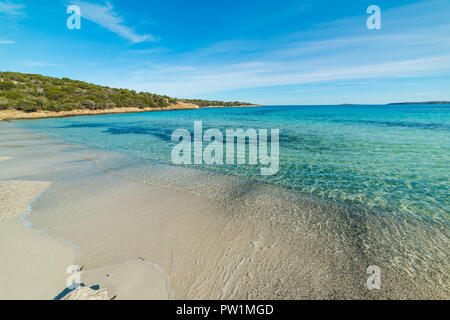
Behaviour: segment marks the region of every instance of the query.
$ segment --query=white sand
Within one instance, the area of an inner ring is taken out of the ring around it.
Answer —
[[[27,213],[30,202],[38,196],[42,192],[49,187],[51,183],[47,182],[27,181],[0,181],[0,219],[6,219],[23,215]]]
[[[0,157],[0,161],[4,161],[10,159],[9,157]]]
[[[240,214],[231,214],[211,202],[183,192],[147,185],[114,173],[106,174],[96,165],[103,159],[107,160],[113,155],[97,152],[68,152],[65,145],[49,144],[39,148],[33,148],[35,137],[25,136],[21,139],[14,138],[15,144],[24,148],[8,148],[8,154],[13,154],[16,161],[0,163],[0,178],[31,177],[48,177],[54,184],[39,200],[40,205],[34,207],[31,216],[34,226],[45,231],[54,237],[67,240],[78,245],[82,254],[78,265],[84,265],[81,281],[88,287],[98,285],[117,299],[235,299],[314,298],[332,296],[342,287],[342,282],[336,280],[337,272],[331,255],[313,235],[293,234],[255,217],[245,215],[245,210]],[[22,260],[38,270],[42,268],[39,261],[28,261],[25,255]],[[23,271],[10,268],[6,273],[18,279]],[[22,298],[29,298],[25,284],[16,294]],[[49,282],[56,277],[52,274],[45,274],[39,279],[43,282]],[[60,281],[59,292],[43,297],[49,299],[64,290],[65,284]],[[60,259],[65,255],[51,250],[52,259]],[[36,243],[44,252],[47,245]],[[5,257],[13,257],[17,253],[9,252]],[[355,296],[350,288],[348,296]],[[344,286],[353,281],[350,277]],[[26,247],[25,253],[33,251]],[[68,275],[62,274],[61,280]],[[95,162],[86,160],[94,158]]]
[[[132,260],[116,266],[109,266],[88,271],[82,273],[82,280],[90,284],[99,283],[107,288],[111,297],[116,296],[121,300],[166,300],[172,297],[167,288],[168,283],[166,276],[159,268],[143,260]]]
[[[152,186],[132,179],[138,175],[127,175],[126,168],[119,170],[105,170],[101,163],[107,164],[118,155],[77,148],[72,153],[67,145],[47,143],[37,147],[45,138],[7,130],[0,127],[0,153],[14,156],[14,161],[0,162],[0,180],[27,177],[31,179],[52,181],[52,185],[35,204],[30,218],[35,226],[53,236],[77,244],[81,252],[79,264],[84,266],[81,280],[87,287],[98,285],[107,291],[93,292],[84,288],[67,298],[84,299],[103,297],[122,299],[338,299],[390,298],[394,299],[448,297],[445,284],[429,293],[418,290],[421,286],[396,273],[383,272],[382,290],[370,291],[365,287],[367,266],[374,263],[360,254],[358,243],[349,242],[337,249],[335,245],[337,235],[317,233],[310,226],[336,226],[337,231],[346,224],[321,219],[330,215],[316,215],[316,202],[311,202],[308,206],[299,208],[295,202],[292,211],[263,215],[265,207],[286,209],[285,197],[252,187],[237,198],[236,208],[224,208],[215,203],[182,191]],[[26,230],[19,222],[18,216],[26,212],[29,203],[40,190],[36,185],[7,183],[0,192],[2,216],[13,217],[0,222],[0,299],[51,299],[65,289],[66,268],[73,263],[75,254],[71,247],[59,241],[46,238],[40,233]],[[283,227],[301,219],[295,230]],[[346,231],[351,234],[351,224]]]
[[[18,217],[28,212],[29,203],[51,184],[47,182],[21,181],[0,181],[0,238],[0,300],[19,299],[51,299],[60,293],[65,286],[67,276],[66,271],[68,266],[74,264],[76,253],[72,248],[62,242],[48,238],[38,232],[26,229]]]

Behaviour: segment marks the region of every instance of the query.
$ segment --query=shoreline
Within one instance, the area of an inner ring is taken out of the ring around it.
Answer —
[[[65,243],[48,235],[44,231],[36,229],[30,225],[27,217],[32,211],[32,206],[50,186],[50,182],[10,180],[0,180],[0,256],[5,258],[0,266],[0,299],[8,300],[21,299],[50,299],[58,294],[65,283],[67,278],[66,267],[75,263],[77,254],[73,249]]]
[[[52,118],[61,118],[81,116],[107,115],[114,114],[144,113],[148,112],[167,111],[190,110],[194,110],[212,108],[227,108],[250,107],[260,107],[260,105],[230,106],[210,106],[200,107],[196,105],[188,103],[180,103],[175,105],[171,105],[166,108],[146,108],[142,109],[133,107],[127,108],[118,108],[98,110],[93,110],[83,109],[57,112],[49,111],[26,112],[17,110],[0,110],[0,121],[23,120],[45,119]]]
[[[87,286],[98,285],[112,297],[119,299],[182,299],[312,299],[340,297],[366,297],[368,293],[363,289],[356,264],[349,265],[349,256],[337,261],[330,244],[311,232],[307,234],[284,230],[282,224],[274,224],[269,217],[239,214],[241,204],[231,212],[221,205],[188,192],[138,181],[127,175],[111,172],[102,167],[103,161],[109,162],[114,155],[98,150],[67,152],[65,144],[17,128],[12,124],[7,124],[0,136],[0,153],[15,160],[1,162],[0,179],[5,180],[26,176],[30,179],[45,179],[53,184],[33,205],[32,214],[27,217],[37,229],[45,231],[53,238],[75,243],[82,253],[78,263],[83,266],[82,281]],[[21,273],[12,268],[6,276],[20,277]],[[14,236],[14,231],[7,233],[5,243],[10,243]],[[66,267],[54,266],[67,278]],[[24,265],[34,268],[36,263],[28,260]],[[10,259],[15,260],[16,251],[7,253]],[[83,292],[74,293],[74,298],[86,296]],[[22,298],[27,298],[27,291],[22,287]],[[43,276],[41,281],[50,281],[51,276]],[[14,146],[8,147],[11,140],[15,141]],[[275,283],[267,279],[278,279]]]
[[[84,266],[82,280],[87,285],[97,285],[119,299],[355,299],[430,298],[443,297],[442,292],[416,278],[398,272],[381,256],[366,250],[366,244],[371,247],[383,244],[383,250],[393,246],[391,242],[381,243],[379,230],[386,230],[386,236],[399,226],[390,220],[379,221],[379,216],[356,217],[332,204],[305,198],[287,190],[227,177],[223,180],[212,180],[204,187],[217,186],[224,196],[224,202],[220,203],[196,196],[194,192],[204,195],[203,189],[195,189],[189,177],[194,175],[197,183],[206,182],[201,172],[170,167],[161,176],[171,179],[176,177],[182,181],[177,189],[157,180],[158,186],[137,178],[147,171],[122,171],[110,166],[110,162],[121,161],[115,153],[87,147],[77,148],[72,152],[65,143],[19,128],[13,123],[4,123],[0,128],[0,154],[15,160],[0,162],[0,180],[19,179],[26,176],[28,180],[51,181],[52,185],[33,206],[33,212],[29,218],[35,227],[58,239],[64,239],[77,245],[82,253],[79,264]],[[365,286],[367,265],[379,265],[383,271],[383,290],[369,292]],[[338,242],[340,235],[349,236],[345,242]],[[419,235],[420,228],[413,228],[410,233]],[[14,233],[10,232],[9,239],[13,239]],[[163,168],[157,167],[160,174]]]
[[[116,299],[118,294],[121,299],[143,299],[160,300],[173,299],[169,277],[160,266],[143,258],[129,259],[123,262],[111,265],[107,264],[81,272],[81,287],[71,290],[66,287],[66,282],[70,276],[68,266],[83,266],[83,254],[77,243],[67,239],[68,237],[51,232],[48,227],[38,225],[39,221],[34,216],[46,193],[53,184],[49,181],[19,180],[9,177],[4,179],[0,176],[0,258],[6,262],[0,265],[0,300],[56,300],[107,300]],[[0,163],[10,167],[18,168],[13,162],[7,161],[15,158],[1,156]],[[131,280],[131,286],[127,283],[130,279],[131,274],[140,281]],[[18,171],[28,171],[22,169]]]

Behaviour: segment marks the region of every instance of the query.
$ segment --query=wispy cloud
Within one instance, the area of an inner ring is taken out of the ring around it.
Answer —
[[[28,67],[52,67],[61,66],[58,64],[41,61],[23,61],[22,60],[21,65]]]
[[[139,89],[156,91],[164,93],[190,96],[195,95],[248,88],[268,87],[307,84],[330,81],[360,79],[397,78],[419,77],[450,74],[450,54],[419,59],[409,59],[390,62],[368,64],[338,66],[326,65],[326,59],[310,60],[294,64],[286,64],[275,61],[266,61],[266,62],[217,66],[187,67],[183,70],[181,67],[163,68],[154,70],[140,71],[128,80],[132,87]],[[318,66],[323,63],[323,67]]]
[[[158,38],[150,34],[139,34],[131,27],[125,25],[125,21],[119,14],[115,12],[111,3],[107,2],[103,5],[80,1],[75,1],[70,4],[78,5],[81,9],[81,15],[85,18],[120,36],[134,44],[137,43],[158,41]]]
[[[11,45],[16,44],[16,42],[11,40],[0,40],[0,45],[4,44],[5,45]]]
[[[390,78],[395,79],[414,77],[444,76],[450,74],[450,26],[444,18],[446,9],[436,12],[437,7],[450,9],[449,4],[440,0],[436,0],[383,11],[385,28],[379,32],[372,32],[365,29],[365,20],[360,17],[350,18],[344,23],[333,22],[313,32],[291,34],[264,40],[233,40],[216,43],[208,47],[181,54],[162,57],[159,63],[154,58],[152,64],[143,64],[135,66],[136,72],[128,79],[121,78],[117,85],[181,96],[191,96],[246,89],[268,87],[298,85],[327,82]],[[412,11],[422,13],[403,16],[402,13]],[[336,35],[336,26],[345,25]]]
[[[0,1],[0,13],[1,13],[12,16],[22,16],[26,15],[24,11],[24,10],[26,6],[22,4],[17,4],[10,1]]]

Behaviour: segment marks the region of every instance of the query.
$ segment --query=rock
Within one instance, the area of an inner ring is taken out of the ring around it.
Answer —
[[[70,292],[67,296],[62,299],[64,300],[109,300],[107,291],[104,289],[94,290],[88,287],[78,287],[78,288]]]

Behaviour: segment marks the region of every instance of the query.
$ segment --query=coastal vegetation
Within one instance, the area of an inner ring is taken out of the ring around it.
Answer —
[[[57,112],[79,110],[103,110],[119,108],[162,109],[182,103],[190,103],[200,107],[213,106],[222,106],[249,105],[250,103],[179,99],[147,92],[137,92],[133,90],[112,88],[64,78],[60,79],[36,74],[28,74],[13,72],[0,72],[0,110],[12,109],[27,112],[48,111]]]
[[[234,102],[214,101],[209,100],[191,99],[183,99],[184,102],[189,103],[196,105],[200,107],[210,107],[214,106],[221,107],[242,106],[250,105],[252,104],[242,102],[234,101]]]

